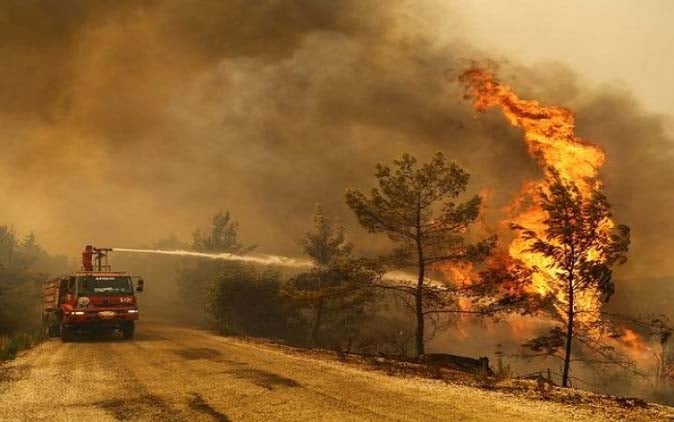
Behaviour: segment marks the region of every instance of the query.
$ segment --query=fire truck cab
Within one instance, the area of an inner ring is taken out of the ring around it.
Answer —
[[[143,292],[143,278],[133,277],[125,272],[112,272],[107,260],[107,254],[112,249],[98,249],[88,246],[82,256],[96,259],[96,265],[83,265],[83,270],[71,274],[50,279],[44,285],[42,320],[44,328],[53,336],[60,336],[63,342],[71,341],[78,333],[91,332],[110,334],[119,330],[126,340],[134,336],[135,322],[140,316],[135,292]]]

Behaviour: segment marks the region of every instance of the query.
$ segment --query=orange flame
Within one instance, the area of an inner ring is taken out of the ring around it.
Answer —
[[[640,367],[653,369],[655,363],[653,357],[653,351],[647,342],[643,338],[643,337],[636,332],[628,328],[622,327],[622,334],[619,338],[619,347],[624,350],[633,361],[637,362]]]
[[[546,214],[537,199],[539,190],[547,190],[550,168],[557,172],[562,180],[575,183],[583,194],[587,195],[592,190],[601,186],[597,173],[605,161],[604,152],[597,146],[575,135],[575,118],[571,111],[563,107],[544,105],[537,101],[520,99],[510,86],[501,83],[489,72],[474,65],[459,78],[467,85],[467,97],[473,98],[473,105],[476,111],[483,112],[490,108],[498,108],[510,124],[523,129],[525,142],[529,153],[543,170],[544,175],[542,179],[525,182],[516,198],[508,209],[509,221],[525,227],[544,237]],[[554,295],[560,304],[557,312],[564,318],[564,303],[568,303],[563,290],[558,289],[557,276],[551,267],[549,258],[529,250],[532,242],[516,236],[508,246],[509,256],[522,262],[526,267],[539,269],[534,274],[530,293],[542,295]],[[585,290],[575,297],[576,311],[598,311],[601,304],[599,293]],[[596,312],[580,313],[586,323],[599,316]],[[602,227],[610,231],[615,225],[609,219]]]
[[[623,328],[622,342],[626,345],[631,349],[638,352],[643,353],[648,353],[652,350],[648,345],[637,333],[632,330],[627,328]]]
[[[473,284],[476,275],[474,269],[474,265],[470,262],[452,262],[437,267],[454,285],[464,286]]]

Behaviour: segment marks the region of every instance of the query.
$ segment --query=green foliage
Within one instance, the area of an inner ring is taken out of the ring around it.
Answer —
[[[302,242],[306,254],[311,257],[315,265],[311,271],[299,275],[291,279],[286,286],[286,295],[291,303],[303,312],[306,317],[311,320],[311,337],[314,344],[323,345],[323,331],[328,331],[328,342],[335,345],[344,339],[353,337],[362,318],[372,293],[366,289],[372,276],[362,261],[351,257],[352,245],[346,241],[343,227],[336,224],[324,214],[320,204],[316,209],[311,230],[304,234]]]
[[[36,242],[35,234],[31,233],[21,240],[18,239],[13,231],[7,225],[0,226],[0,268],[5,271],[15,273],[27,270],[31,265],[46,253]]]
[[[31,233],[19,241],[13,231],[6,226],[0,226],[0,361],[13,359],[19,351],[29,348],[44,338],[43,334],[39,328],[40,316],[41,284],[45,276],[36,273],[32,268],[38,261],[48,267],[50,258],[37,242],[35,235]]]
[[[462,203],[454,203],[455,199],[466,190],[469,178],[468,173],[454,163],[449,163],[442,153],[437,152],[431,161],[417,168],[416,159],[408,154],[404,154],[401,159],[393,161],[397,168],[393,172],[389,167],[378,164],[375,176],[380,187],[372,189],[369,197],[360,191],[347,190],[346,201],[362,225],[373,233],[383,232],[399,244],[396,264],[400,267],[427,265],[448,261],[483,260],[492,248],[495,239],[490,238],[472,245],[466,245],[463,234],[479,216],[481,200],[477,195]]]
[[[31,333],[20,333],[8,338],[0,338],[0,362],[14,359],[18,353],[23,350],[28,349],[46,339],[45,333],[41,330],[38,330]]]
[[[238,253],[251,250],[255,246],[245,246],[238,241],[238,222],[233,220],[228,210],[224,214],[221,210],[212,218],[212,225],[209,235],[204,235],[199,229],[193,233],[193,242],[192,247],[197,251],[203,252]]]
[[[235,268],[235,263],[223,261],[207,260],[194,261],[192,260],[187,260],[177,269],[176,276],[176,283],[177,283],[181,301],[183,301],[194,310],[199,309],[208,302],[208,282],[217,274],[225,271],[229,268]]]
[[[300,319],[289,307],[282,292],[282,283],[280,275],[273,271],[258,271],[254,267],[243,264],[235,264],[216,274],[210,282],[207,310],[217,323],[219,328],[226,334],[243,334],[276,338],[294,339],[298,337]]]
[[[313,225],[312,230],[305,233],[302,243],[306,254],[311,257],[317,266],[326,266],[337,259],[349,256],[353,248],[352,244],[346,241],[343,227],[339,225],[335,225],[329,218],[324,215],[322,207],[318,204],[313,219]]]
[[[16,333],[25,330],[29,330],[33,329],[39,325],[40,317],[40,310],[39,305],[41,297],[41,284],[43,280],[40,276],[33,274],[10,274],[0,271],[0,335]]]
[[[41,286],[44,276],[39,274],[32,270],[32,266],[39,261],[46,262],[48,256],[37,243],[35,237],[32,233],[20,241],[16,236],[7,226],[0,226],[0,335],[11,335],[23,331],[35,329],[39,324],[39,309]]]
[[[314,344],[344,347],[349,350],[363,323],[370,316],[375,304],[374,293],[370,287],[373,279],[379,276],[378,270],[374,269],[365,261],[351,258],[332,259],[328,266],[318,267],[309,272],[303,273],[289,280],[285,289],[285,293],[291,305],[302,311],[305,316],[312,321],[311,336]]]
[[[182,299],[191,304],[201,307],[208,302],[208,281],[218,274],[231,270],[235,271],[238,267],[230,262],[203,260],[197,262],[191,261],[177,271],[177,282]],[[238,240],[238,223],[233,219],[228,211],[224,213],[219,211],[213,218],[210,232],[205,236],[200,230],[194,231],[192,247],[196,251],[215,253],[242,253],[252,250],[255,246],[245,246]]]
[[[469,178],[468,173],[457,165],[448,161],[442,153],[438,151],[428,163],[418,166],[415,158],[405,153],[400,160],[394,160],[395,170],[381,164],[377,165],[375,174],[378,184],[368,195],[356,190],[347,190],[346,202],[356,215],[360,223],[372,233],[384,233],[398,245],[388,260],[392,269],[417,268],[417,286],[413,288],[406,284],[397,289],[401,294],[413,296],[414,305],[408,304],[415,314],[417,319],[416,350],[419,355],[424,353],[425,318],[437,321],[434,317],[447,312],[446,306],[454,303],[451,289],[428,288],[426,278],[427,267],[446,262],[481,262],[488,256],[494,245],[496,238],[492,237],[470,244],[465,241],[466,232],[479,216],[481,201],[480,196],[474,196],[465,202],[457,203],[456,199],[466,190]]]

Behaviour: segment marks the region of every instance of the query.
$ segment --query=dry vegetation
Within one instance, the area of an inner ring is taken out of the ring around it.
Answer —
[[[644,401],[635,397],[622,397],[595,393],[580,389],[559,387],[542,376],[525,378],[512,378],[506,366],[490,372],[477,371],[472,373],[455,369],[448,366],[432,365],[412,360],[402,360],[394,357],[376,356],[339,352],[321,349],[309,349],[293,347],[264,339],[247,337],[239,340],[273,348],[288,354],[309,357],[382,373],[393,377],[407,379],[427,379],[436,380],[445,384],[472,387],[500,393],[505,397],[513,397],[532,401],[531,406],[535,406],[537,401],[559,403],[579,410],[599,414],[606,418],[621,421],[633,421],[674,420],[674,408]]]

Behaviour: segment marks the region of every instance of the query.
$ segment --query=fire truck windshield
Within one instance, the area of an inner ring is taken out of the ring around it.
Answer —
[[[96,276],[77,277],[78,289],[78,295],[81,296],[107,295],[114,294],[133,294],[133,289],[130,277]]]

